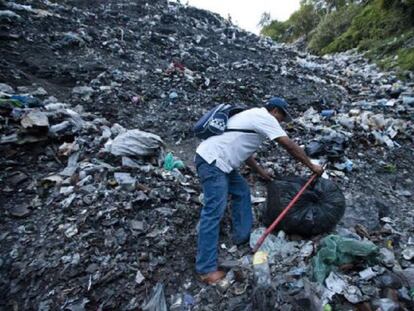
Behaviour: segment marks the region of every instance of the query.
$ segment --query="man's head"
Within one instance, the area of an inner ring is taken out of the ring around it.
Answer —
[[[288,107],[288,103],[282,98],[278,97],[274,97],[269,100],[265,106],[265,107],[269,112],[270,114],[276,118],[279,122],[283,121],[287,122],[291,122],[293,118],[292,118],[287,109]]]

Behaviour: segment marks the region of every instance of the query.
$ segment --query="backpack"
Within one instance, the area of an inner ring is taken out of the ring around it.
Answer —
[[[246,109],[240,107],[229,104],[220,104],[209,111],[202,116],[196,123],[193,127],[193,132],[195,136],[201,139],[206,139],[212,136],[220,135],[225,132],[234,131],[249,133],[257,133],[253,130],[235,129],[227,129],[227,125],[228,119],[236,114],[241,112]]]

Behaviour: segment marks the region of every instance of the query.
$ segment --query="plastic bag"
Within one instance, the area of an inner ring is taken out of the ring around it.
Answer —
[[[328,232],[333,229],[342,217],[345,211],[345,199],[341,191],[336,184],[329,180],[320,178],[313,187],[311,185],[303,194],[281,222],[277,229],[290,233],[299,234],[303,236],[310,236]],[[289,203],[307,181],[305,179],[297,177],[290,177],[274,181],[268,185],[268,192],[267,207],[262,216],[262,221],[269,227],[277,217]]]
[[[337,235],[330,235],[322,240],[320,249],[316,255],[312,259],[312,263],[313,277],[317,282],[322,283],[335,266],[338,266],[350,263],[358,259],[364,258],[374,262],[378,254],[379,249],[375,244],[370,241],[360,241],[355,239],[342,237]]]
[[[164,169],[168,171],[171,171],[177,168],[178,169],[184,168],[185,167],[184,163],[180,160],[176,160],[171,152],[169,152],[166,156],[164,160]]]
[[[347,142],[346,138],[342,135],[334,133],[334,134],[326,135],[317,140],[310,141],[305,147],[305,151],[309,157],[316,157],[324,155],[328,156],[328,158],[333,160],[338,159],[342,157],[347,146]]]
[[[260,251],[265,252],[269,254],[269,263],[273,264],[276,260],[285,259],[290,255],[300,251],[297,247],[297,243],[288,241],[285,238],[285,232],[280,231],[277,236],[269,234],[262,244],[259,249]],[[249,243],[252,250],[261,236],[262,236],[266,229],[264,228],[256,228],[251,234]]]
[[[118,135],[114,140],[110,148],[111,153],[117,156],[150,156],[157,155],[163,145],[163,141],[159,136],[154,134],[134,129]]]
[[[164,287],[161,283],[157,283],[155,287],[152,289],[152,293],[151,297],[148,301],[144,303],[144,306],[142,306],[142,310],[145,311],[167,311],[167,307],[165,298],[164,293]]]

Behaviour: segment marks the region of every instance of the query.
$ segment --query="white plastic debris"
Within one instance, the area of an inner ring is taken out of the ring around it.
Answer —
[[[42,128],[40,127],[48,128],[49,126],[49,121],[47,116],[44,112],[38,111],[31,111],[23,117],[21,121],[21,125],[25,128]]]
[[[135,277],[135,281],[138,285],[142,283],[145,279],[146,278],[142,275],[141,271],[138,270]]]
[[[366,268],[366,269],[359,272],[359,276],[364,280],[369,280],[375,277],[378,273],[374,271],[373,270],[371,267]]]
[[[135,189],[136,181],[137,180],[130,175],[132,174],[126,173],[118,172],[114,174],[114,177],[116,181],[120,186],[126,190],[127,190],[131,191]]]
[[[263,251],[269,254],[269,262],[273,263],[278,260],[288,259],[292,255],[299,255],[300,250],[298,242],[287,241],[285,237],[286,235],[283,231],[279,231],[278,235],[269,234],[259,249],[261,251]],[[250,247],[253,248],[256,244],[261,235],[263,234],[266,229],[264,228],[258,228],[251,233],[250,240]]]
[[[402,256],[403,254],[404,259],[408,260],[412,260],[414,257],[414,246],[409,246],[411,247],[408,247],[402,251]]]
[[[64,230],[64,233],[66,237],[70,238],[74,236],[78,233],[78,230],[76,224],[66,223],[67,224],[60,225],[59,228],[60,229]]]
[[[135,129],[126,132],[117,136],[109,147],[111,153],[117,156],[152,156],[157,154],[164,145],[162,139],[157,135]]]
[[[332,271],[326,279],[325,278],[325,283],[327,288],[335,293],[339,294],[343,293],[343,292],[348,285],[346,281],[340,276],[337,274],[333,272]]]

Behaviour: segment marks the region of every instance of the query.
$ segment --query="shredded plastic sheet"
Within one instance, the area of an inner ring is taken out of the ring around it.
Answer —
[[[297,253],[299,254],[300,250],[298,247],[298,243],[296,242],[287,241],[284,236],[286,234],[283,232],[278,232],[280,233],[276,236],[272,234],[269,234],[259,249],[261,251],[269,254],[269,262],[273,263],[280,260],[282,258],[286,258],[290,254]],[[259,239],[265,232],[266,228],[257,228],[251,233],[249,245],[253,249]]]
[[[153,288],[151,297],[147,302],[146,301],[142,307],[142,311],[167,311],[167,307],[165,298],[164,293],[164,287],[161,283],[157,283],[155,287]]]
[[[370,241],[359,241],[355,239],[342,237],[337,235],[330,235],[322,240],[321,247],[316,255],[312,259],[313,279],[322,284],[331,271],[332,271],[338,266],[345,264],[351,263],[358,259],[365,259],[369,261],[375,262],[379,251],[378,247]]]
[[[328,179],[319,178],[315,185],[311,186],[307,189],[288,213],[276,229],[283,230],[288,233],[295,234],[299,234],[303,236],[310,236],[328,232],[333,229],[342,217],[345,211],[345,199],[341,191],[337,185]],[[268,185],[268,192],[267,207],[262,217],[263,221],[266,226],[270,226],[277,217],[285,208],[306,182],[305,179],[298,177],[287,177],[283,179],[274,181]]]
[[[165,157],[163,166],[165,170],[170,171],[174,170],[175,169],[180,169],[185,167],[184,163],[180,160],[177,160],[170,151]]]

